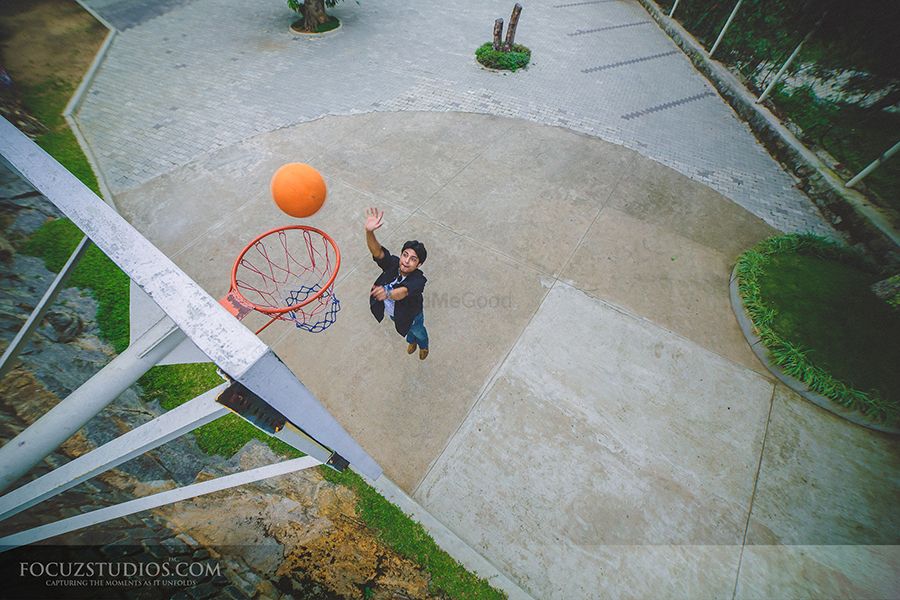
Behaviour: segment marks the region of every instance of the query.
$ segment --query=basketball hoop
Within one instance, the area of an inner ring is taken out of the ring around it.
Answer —
[[[239,253],[232,270],[230,292],[219,302],[240,320],[252,310],[262,313],[271,319],[256,332],[258,334],[276,320],[293,321],[298,328],[315,333],[323,331],[335,322],[341,304],[334,294],[333,286],[340,266],[340,251],[333,238],[319,229],[303,225],[295,225],[273,229],[255,238]]]

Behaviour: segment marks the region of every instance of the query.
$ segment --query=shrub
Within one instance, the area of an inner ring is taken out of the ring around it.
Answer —
[[[785,373],[801,381],[812,390],[847,408],[857,410],[872,419],[894,425],[900,423],[900,407],[894,392],[896,378],[885,364],[892,362],[895,355],[890,332],[898,330],[879,310],[878,302],[868,289],[868,281],[876,278],[877,266],[859,253],[822,238],[807,234],[790,234],[765,240],[739,257],[736,266],[739,294],[745,309],[770,357]],[[784,303],[785,295],[781,302],[773,302],[773,296],[792,287],[804,291],[805,306]],[[802,280],[782,267],[786,264],[810,265],[816,272],[804,268]],[[858,275],[841,275],[839,265],[853,269]],[[864,316],[862,321],[849,319],[848,312]],[[833,267],[814,265],[815,260],[828,261]],[[856,387],[850,379],[864,381],[863,390]],[[854,289],[868,297],[849,297]],[[812,338],[816,340],[815,348],[806,346]],[[831,369],[842,372],[842,376],[836,378]],[[873,376],[871,371],[874,364],[878,373]]]
[[[531,50],[524,46],[519,44],[513,44],[510,51],[506,52],[494,50],[492,43],[488,42],[479,47],[475,53],[477,61],[484,66],[495,69],[515,71],[526,66],[530,62]]]

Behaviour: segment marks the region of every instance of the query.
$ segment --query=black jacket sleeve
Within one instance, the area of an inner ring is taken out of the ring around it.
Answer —
[[[373,255],[373,259],[384,272],[388,271],[392,269],[397,269],[399,265],[399,258],[390,254],[390,253],[383,245],[382,248],[383,255],[381,259],[375,258]]]
[[[421,294],[424,292],[424,288],[427,281],[426,277],[419,271],[415,271],[398,286],[402,287],[406,287],[409,295]]]

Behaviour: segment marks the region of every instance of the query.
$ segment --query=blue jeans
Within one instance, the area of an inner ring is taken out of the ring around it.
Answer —
[[[424,312],[421,312],[414,318],[406,337],[406,341],[411,344],[415,343],[420,347],[418,348],[427,349],[428,347],[428,335],[424,323]]]

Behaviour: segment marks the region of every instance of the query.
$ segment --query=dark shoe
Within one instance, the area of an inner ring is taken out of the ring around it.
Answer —
[[[413,354],[415,351],[417,347],[417,343],[411,343],[408,345],[407,352],[409,354]]]
[[[419,356],[420,360],[425,360],[425,359],[428,355],[429,350],[424,348],[419,350]]]

